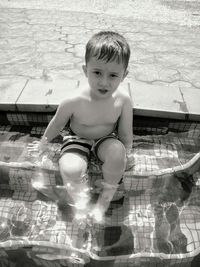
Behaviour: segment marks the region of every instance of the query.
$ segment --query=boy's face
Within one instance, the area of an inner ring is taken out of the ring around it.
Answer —
[[[125,71],[124,64],[122,63],[118,63],[117,61],[107,62],[103,61],[105,60],[100,60],[94,57],[91,57],[86,67],[84,64],[83,69],[85,74],[88,79],[88,80],[90,87],[92,96],[97,99],[103,99],[111,97],[112,95],[117,89],[119,85],[127,75],[127,71]]]

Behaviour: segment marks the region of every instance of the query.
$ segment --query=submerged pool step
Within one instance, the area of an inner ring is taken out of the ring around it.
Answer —
[[[31,192],[36,190],[42,193],[45,192],[49,197],[54,188],[61,187],[63,186],[62,179],[58,167],[58,163],[53,162],[52,159],[46,158],[48,161],[39,160],[37,164],[30,161],[18,162],[0,162],[0,189],[5,190],[5,189],[23,192]],[[158,183],[163,184],[164,188],[166,181],[168,181],[166,186],[169,196],[169,188],[172,189],[169,185],[170,180],[173,187],[177,187],[176,198],[182,196],[182,198],[187,198],[196,182],[192,174],[197,173],[200,168],[200,153],[197,153],[193,158],[184,164],[170,168],[151,171],[137,171],[133,169],[125,172],[122,184],[118,187],[118,192],[124,192],[124,195],[133,195],[150,190],[150,194],[152,194],[153,184]],[[100,165],[93,162],[89,164],[88,172],[90,184],[92,193],[98,193],[102,190],[97,185],[97,180],[102,181],[103,178]]]
[[[192,121],[166,118],[162,118],[147,116],[134,115],[133,120],[133,129],[134,133],[143,134],[165,134],[170,130],[174,131],[175,130],[179,132],[183,131],[187,131],[191,129],[200,129],[200,125],[198,120],[196,121]],[[33,133],[42,135],[46,127],[53,117],[56,112],[18,112],[0,111],[0,128],[4,128],[6,124],[7,127],[15,125],[20,126],[27,126],[34,127],[31,132]]]
[[[1,125],[15,125],[34,126],[46,126],[54,116],[55,112],[44,113],[30,112],[0,112],[0,117]]]

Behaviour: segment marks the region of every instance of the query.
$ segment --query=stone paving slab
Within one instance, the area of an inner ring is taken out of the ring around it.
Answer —
[[[126,79],[121,85],[121,89],[131,96],[134,113],[135,115],[177,119],[186,120],[200,120],[200,90],[184,87],[180,88],[178,85],[153,85],[131,79]],[[0,90],[1,94],[0,103],[0,111],[44,112],[55,112],[60,102],[67,97],[67,95],[74,90],[78,90],[81,86],[85,86],[87,83],[87,79],[83,78],[79,80],[65,79],[48,77],[46,80],[23,79],[10,79],[12,80],[4,79],[0,80]]]
[[[17,100],[22,92],[27,82],[27,79],[21,78],[23,79],[0,79],[0,110],[9,111],[15,111],[16,109],[16,104]]]
[[[178,87],[173,85],[163,86],[165,85],[156,85],[146,84],[141,82],[135,81],[130,82],[130,88],[133,105],[134,110],[134,114],[137,115],[168,118],[182,119],[184,120],[188,114],[187,104],[184,101]]]
[[[87,79],[83,78],[79,80],[61,79],[52,78],[52,80],[28,80],[26,85],[24,89],[20,94],[15,104],[16,111],[29,112],[54,112],[62,100],[66,99],[69,94],[74,90],[78,90],[78,89],[87,85]],[[130,92],[128,82],[123,82],[121,85],[121,90],[130,96]]]
[[[3,87],[7,92],[0,95],[0,109],[27,111],[51,111],[55,109],[59,101],[65,94],[66,87],[59,85],[58,94],[53,92],[58,85],[49,88],[51,76],[68,81],[79,81],[83,75],[82,70],[82,65],[84,61],[84,47],[89,37],[94,33],[100,30],[115,30],[123,34],[130,43],[132,53],[130,61],[130,69],[128,77],[131,82],[130,88],[137,88],[132,92],[134,105],[133,107],[136,114],[185,119],[200,119],[200,112],[198,108],[198,100],[200,88],[199,73],[200,68],[198,55],[200,51],[199,41],[200,37],[199,27],[184,27],[174,23],[157,23],[142,19],[138,20],[133,17],[118,17],[103,13],[71,12],[64,10],[52,10],[24,8],[7,8],[2,5],[0,9],[0,24],[1,30],[0,47],[0,85],[11,78],[28,80],[26,87],[20,84]],[[185,99],[179,88],[183,86],[187,92]],[[148,94],[148,100],[144,99]]]
[[[38,80],[29,80],[26,86],[16,103],[16,106],[18,111],[29,112],[51,112],[55,111],[60,102],[66,98],[69,93],[73,90],[76,90],[78,87],[78,81],[74,80],[59,79],[59,80],[46,81]]]
[[[185,88],[181,88],[181,92],[185,102],[187,103],[188,112],[189,116],[189,120],[200,120],[200,90],[198,89]]]

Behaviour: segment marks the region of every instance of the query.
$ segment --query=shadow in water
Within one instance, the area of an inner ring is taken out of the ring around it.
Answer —
[[[190,175],[184,172],[177,173],[179,174],[165,175],[164,180],[163,186],[159,189],[157,201],[154,205],[155,226],[154,235],[154,244],[156,248],[160,252],[168,254],[172,254],[187,253],[187,239],[181,230],[180,220],[179,216],[181,211],[189,197],[195,184],[193,177],[193,175]],[[152,201],[155,202],[155,199]]]

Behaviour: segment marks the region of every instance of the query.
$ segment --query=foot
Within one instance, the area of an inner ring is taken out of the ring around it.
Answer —
[[[86,217],[88,217],[86,212],[82,212],[79,211],[77,212],[74,213],[73,221],[72,219],[73,224],[78,226],[79,228],[83,229],[87,228],[88,222],[88,218]]]
[[[91,211],[90,213],[89,211],[88,218],[88,223],[91,225],[95,224],[104,225],[111,225],[112,223],[111,218],[108,216],[106,216],[106,212],[107,210],[100,208],[96,205],[95,205]]]
[[[104,213],[100,208],[96,207],[89,213],[89,218],[92,222],[100,224],[104,222],[105,221],[104,218]]]
[[[119,183],[111,201],[111,202],[116,201],[120,199],[125,196],[125,192],[126,194],[124,187],[123,181]],[[92,192],[96,194],[101,194],[105,186],[105,183],[103,179],[97,179],[99,180],[95,181],[94,186]]]

